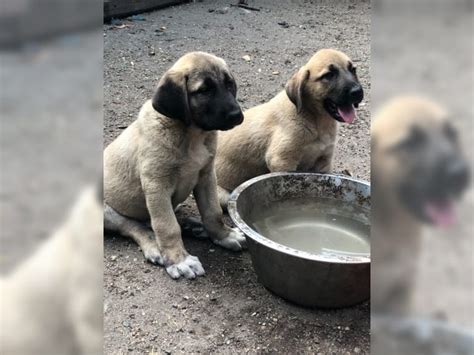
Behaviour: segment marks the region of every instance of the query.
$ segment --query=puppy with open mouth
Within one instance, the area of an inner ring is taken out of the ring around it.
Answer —
[[[402,315],[410,313],[413,294],[422,245],[422,230],[425,225],[446,228],[454,224],[456,220],[456,205],[469,185],[471,173],[456,129],[455,118],[437,104],[426,98],[406,95],[394,98],[383,106],[374,117],[371,129],[371,160],[372,194],[371,230],[372,266],[371,283],[372,287],[371,304],[372,312]]]
[[[214,243],[237,252],[245,247],[245,238],[240,232],[225,225],[222,220],[222,211],[218,202],[217,187],[214,169],[214,159],[217,143],[217,130],[228,130],[242,123],[243,115],[236,99],[236,83],[223,59],[201,52],[191,52],[182,57],[161,77],[153,98],[143,105],[137,119],[104,150],[104,196],[105,202],[104,225],[106,229],[118,232],[135,240],[143,252],[146,259],[153,263],[164,265],[171,278],[193,278],[204,274],[204,270],[198,258],[189,254],[184,247],[181,236],[181,230],[173,210],[193,192],[206,231]],[[152,229],[145,224],[150,220]]]
[[[285,89],[268,102],[250,109],[244,113],[244,123],[232,131],[219,133],[218,146],[216,161],[216,171],[219,187],[219,197],[221,205],[225,210],[230,191],[248,179],[267,173],[281,171],[330,172],[337,131],[337,122],[351,124],[357,116],[355,110],[363,99],[364,94],[356,73],[356,67],[346,54],[333,49],[321,49],[287,82]]]

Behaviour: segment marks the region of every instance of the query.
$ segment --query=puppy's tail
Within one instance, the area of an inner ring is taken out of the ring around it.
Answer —
[[[219,202],[221,207],[224,212],[227,212],[227,206],[230,195],[230,192],[227,190],[219,186],[218,187],[218,196]]]

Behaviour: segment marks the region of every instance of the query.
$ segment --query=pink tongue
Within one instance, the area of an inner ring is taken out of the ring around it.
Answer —
[[[353,122],[356,116],[356,114],[353,105],[351,105],[353,104],[342,107],[338,107],[337,109],[339,114],[345,122],[350,124],[351,123]]]
[[[434,223],[438,226],[443,227],[449,227],[455,223],[455,213],[453,203],[447,202],[442,204],[436,203],[428,203],[426,207],[426,212],[429,217],[432,221]]]

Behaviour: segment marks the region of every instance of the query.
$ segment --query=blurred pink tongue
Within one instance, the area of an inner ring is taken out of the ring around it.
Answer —
[[[344,121],[344,122],[349,123],[349,124],[353,122],[356,116],[356,114],[354,108],[352,104],[342,107],[337,107],[338,112],[341,117]]]
[[[445,203],[428,203],[426,207],[426,213],[435,225],[442,227],[449,227],[455,223],[455,213],[453,204],[450,201]]]

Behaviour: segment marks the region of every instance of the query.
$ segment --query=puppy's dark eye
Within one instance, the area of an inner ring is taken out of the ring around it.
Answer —
[[[224,77],[224,84],[227,90],[228,90],[235,95],[236,93],[236,84],[233,78],[227,74],[225,74]]]
[[[348,68],[349,71],[354,75],[358,74],[357,73],[357,69],[358,68],[354,67],[351,63]]]
[[[227,89],[232,91],[235,90],[235,84],[230,78],[226,80],[225,81],[225,85]]]
[[[335,69],[333,69],[328,72],[324,74],[320,77],[321,80],[325,80],[329,81],[335,79],[337,77],[338,73],[339,72]]]
[[[404,151],[409,153],[414,152],[424,145],[427,139],[426,135],[419,127],[414,127],[406,138],[396,145],[393,150],[398,151]]]
[[[205,83],[198,88],[198,89],[193,92],[193,94],[206,94],[212,92],[214,88],[214,84],[209,82],[207,83]]]

